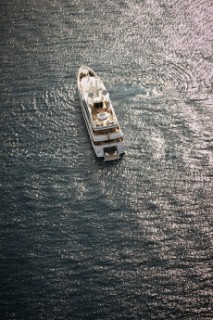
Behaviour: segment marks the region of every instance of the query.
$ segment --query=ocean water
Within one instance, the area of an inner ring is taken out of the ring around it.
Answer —
[[[208,0],[131,0],[107,1],[93,0],[38,0],[33,2],[28,0],[7,0],[0,3],[0,58],[0,230],[0,320],[114,319],[165,320],[175,319],[194,320],[213,320],[213,315],[213,222],[213,48],[213,2]],[[100,75],[109,91],[118,118],[125,135],[126,154],[120,162],[104,163],[96,159],[92,149],[80,109],[76,86],[76,72],[82,64],[89,65]]]

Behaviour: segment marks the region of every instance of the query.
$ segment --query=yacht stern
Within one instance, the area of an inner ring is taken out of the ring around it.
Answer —
[[[107,147],[109,148],[104,148],[104,161],[111,161],[120,159],[120,156],[118,152],[117,147]]]

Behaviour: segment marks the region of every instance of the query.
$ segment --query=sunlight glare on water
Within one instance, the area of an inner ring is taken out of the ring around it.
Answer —
[[[182,1],[153,0],[141,1],[85,1],[49,0],[35,2],[11,0],[1,6],[0,15],[2,23],[1,32],[0,113],[1,135],[0,172],[1,276],[0,313],[2,319],[26,320],[33,319],[159,319],[212,320],[212,199],[213,135],[212,123],[213,97],[212,86],[213,66],[212,62],[213,14],[213,4],[208,0]],[[119,122],[125,134],[126,154],[120,162],[104,163],[95,158],[81,112],[76,87],[76,72],[81,65],[89,65],[100,75],[109,91]]]

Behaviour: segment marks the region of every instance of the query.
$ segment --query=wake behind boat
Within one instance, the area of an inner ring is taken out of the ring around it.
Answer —
[[[119,159],[125,153],[125,149],[123,139],[123,133],[121,129],[108,93],[102,81],[99,77],[90,67],[83,66],[79,68],[77,76],[77,84],[81,107],[83,115],[94,151],[98,158],[102,158],[106,161]]]

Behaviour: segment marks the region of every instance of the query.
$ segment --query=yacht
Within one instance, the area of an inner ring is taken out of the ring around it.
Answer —
[[[108,161],[120,159],[125,152],[125,148],[123,138],[123,133],[121,129],[107,90],[103,82],[97,74],[88,66],[81,66],[78,71],[77,76],[77,85],[80,101],[80,103],[83,115],[93,148],[95,153],[98,158],[102,158],[106,161]]]

